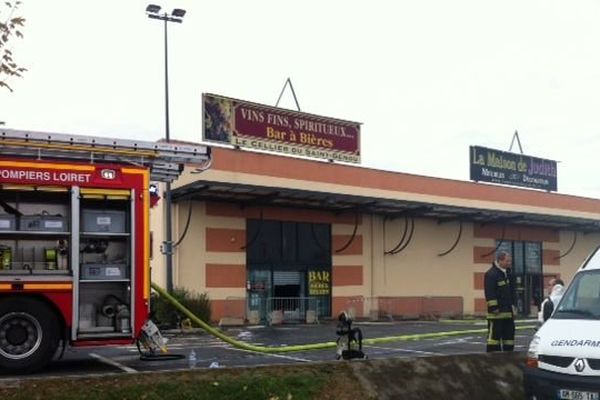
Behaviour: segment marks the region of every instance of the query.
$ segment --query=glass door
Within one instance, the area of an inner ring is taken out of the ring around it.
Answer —
[[[524,245],[525,284],[525,290],[527,302],[524,307],[523,314],[531,316],[538,311],[542,301],[543,293],[542,252],[541,242],[525,242]]]
[[[536,313],[543,297],[542,249],[541,242],[503,241],[499,246],[497,251],[505,251],[511,254],[513,260],[512,265],[512,271],[514,279],[516,300],[518,313],[521,316],[530,316]]]
[[[254,313],[258,313],[258,317],[261,321],[265,320],[267,312],[266,308],[267,304],[267,298],[271,296],[271,269],[255,269],[251,268],[248,270],[247,291],[247,315],[249,316]]]

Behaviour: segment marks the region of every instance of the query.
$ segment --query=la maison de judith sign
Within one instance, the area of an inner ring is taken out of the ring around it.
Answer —
[[[324,117],[234,99],[211,94],[203,94],[203,140],[218,143],[225,143],[240,147],[338,161],[353,163],[360,163],[360,123]]]
[[[476,146],[470,146],[470,179],[476,181],[488,182],[553,191],[557,191],[557,162],[525,155],[507,152]]]

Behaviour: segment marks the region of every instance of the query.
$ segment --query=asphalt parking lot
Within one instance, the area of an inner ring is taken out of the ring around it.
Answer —
[[[169,340],[168,347],[170,353],[182,355],[183,358],[175,360],[141,361],[136,345],[111,347],[77,348],[67,349],[62,359],[54,361],[46,370],[27,377],[32,378],[41,378],[53,376],[73,376],[185,369],[189,368],[188,356],[193,348],[197,357],[196,368],[233,367],[248,367],[264,365],[319,362],[335,360],[335,349],[330,349],[274,354],[267,354],[238,349],[200,330],[194,330],[190,332],[171,331],[163,333]],[[365,344],[363,350],[370,359],[394,358],[476,353],[485,352],[485,334],[467,334],[463,336],[443,337],[425,340],[397,341],[373,345]],[[254,326],[223,329],[226,334],[238,340],[257,345],[276,346],[329,342],[336,340],[335,325],[332,321],[313,325],[285,325],[274,327]],[[358,322],[354,325],[362,330],[365,339],[423,333],[444,332],[462,330],[486,329],[485,321],[460,322],[402,321],[400,322]],[[515,351],[525,351],[533,334],[533,329],[517,330]],[[9,382],[22,377],[0,373],[0,384]]]

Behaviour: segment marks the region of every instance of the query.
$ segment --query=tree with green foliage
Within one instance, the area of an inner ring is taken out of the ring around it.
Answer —
[[[20,29],[24,27],[25,19],[19,16],[15,16],[18,8],[21,4],[21,0],[13,2],[4,2],[0,7],[0,88],[5,88],[12,92],[13,90],[6,81],[13,77],[21,77],[23,72],[27,70],[19,65],[13,60],[13,53],[7,46],[10,41],[14,38],[22,38],[23,35]]]

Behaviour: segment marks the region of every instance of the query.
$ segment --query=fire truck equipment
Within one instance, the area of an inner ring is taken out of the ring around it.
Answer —
[[[141,333],[138,339],[138,343],[152,353],[167,353],[167,347],[166,347],[168,340],[162,336],[157,326],[149,319],[142,327]]]
[[[127,265],[125,264],[92,263],[88,263],[86,264],[82,264],[82,278],[92,280],[116,280],[123,279],[127,278],[126,273]]]
[[[50,215],[44,211],[40,214],[34,215],[24,215],[19,218],[19,230],[24,231],[42,231],[61,232],[66,231],[67,226],[65,217],[58,215]]]
[[[91,209],[83,211],[83,231],[88,232],[100,232],[123,233],[126,231],[125,220],[125,211],[109,210],[97,210]]]
[[[0,370],[16,373],[32,372],[44,368],[51,360],[61,342],[74,346],[124,345],[135,343],[139,336],[150,348],[165,350],[165,344],[157,328],[149,329],[150,275],[150,197],[149,182],[171,182],[182,174],[185,164],[202,171],[210,165],[210,149],[203,145],[126,140],[113,138],[33,132],[0,128],[0,230],[3,236],[0,251],[0,344]]]
[[[115,317],[116,326],[117,330],[123,333],[127,333],[131,332],[130,321],[130,313],[128,305],[117,305]]]
[[[7,246],[0,245],[0,269],[2,269],[6,270],[11,269],[12,257],[12,251],[11,247]]]
[[[96,310],[94,304],[81,304],[79,310],[80,317],[79,324],[80,329],[88,329],[96,326],[95,320],[96,318]]]
[[[0,214],[0,231],[14,231],[15,229],[15,217],[14,215],[6,214]]]
[[[44,251],[46,269],[51,270],[55,270],[57,267],[57,250],[54,248],[45,248]]]
[[[57,247],[57,268],[60,270],[64,270],[68,269],[68,245],[66,240],[62,239],[58,240]]]
[[[96,253],[100,254],[106,252],[108,246],[108,242],[103,240],[91,240],[87,242],[86,242],[82,250],[85,253]]]

